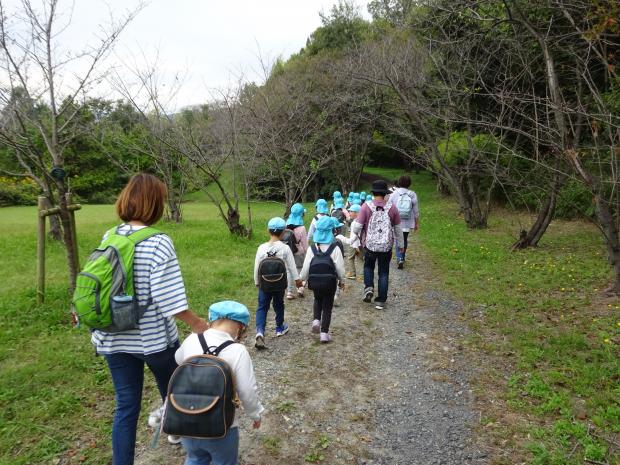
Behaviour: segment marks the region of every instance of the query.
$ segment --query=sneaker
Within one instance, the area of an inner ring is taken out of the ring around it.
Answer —
[[[289,326],[285,323],[283,323],[283,325],[279,327],[276,328],[276,337],[279,337],[285,335],[289,330]]]
[[[375,301],[375,309],[380,310],[384,310],[386,306],[386,302]]]
[[[311,333],[318,334],[320,331],[320,320],[313,320],[312,327],[311,331],[313,332]]]
[[[351,272],[349,272],[346,274],[346,278],[348,279],[352,279],[352,280],[356,279],[356,274]]]
[[[304,296],[304,289],[306,288],[302,287],[301,288],[297,288],[297,293],[298,297],[303,298]]]
[[[331,337],[329,333],[321,332],[320,335],[320,342],[323,343],[327,343],[331,341]]]
[[[288,291],[286,295],[286,299],[291,300],[295,299],[295,295],[292,292]]]
[[[334,298],[333,306],[336,307],[340,307],[340,299],[337,297]]]
[[[367,303],[370,303],[374,294],[373,288],[367,287],[369,288],[365,288],[364,292],[364,296],[363,301]]]
[[[404,262],[403,260],[399,260],[397,265],[398,269],[402,270],[404,266]]]
[[[255,343],[255,348],[259,350],[267,349],[266,348],[266,347],[263,334],[262,333],[258,333],[256,334]]]
[[[172,435],[168,435],[167,439],[169,443],[173,445],[177,445],[181,443],[181,437],[179,436]]]
[[[158,408],[150,412],[148,418],[148,426],[152,428],[156,428],[160,425],[163,414],[164,407],[163,405]]]

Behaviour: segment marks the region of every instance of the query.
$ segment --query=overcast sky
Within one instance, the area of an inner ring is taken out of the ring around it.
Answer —
[[[232,76],[242,71],[249,80],[260,81],[258,54],[271,61],[279,56],[286,58],[304,46],[307,38],[320,24],[319,11],[328,11],[337,0],[151,0],[123,32],[107,67],[119,62],[129,63],[133,66],[143,67],[145,61],[152,61],[159,52],[159,69],[167,79],[173,79],[177,73],[184,77],[183,89],[178,95],[176,107],[200,103],[209,98],[209,88],[226,87]],[[138,2],[133,0],[67,0],[60,0],[60,11],[66,15],[73,3],[74,9],[69,26],[60,38],[64,47],[75,49],[75,45],[91,39],[99,24],[106,23],[109,18],[108,4],[114,16],[119,17]],[[361,12],[368,18],[366,8],[367,0],[357,0]],[[98,90],[103,96],[109,92],[103,83]],[[20,4],[17,0],[3,3]]]

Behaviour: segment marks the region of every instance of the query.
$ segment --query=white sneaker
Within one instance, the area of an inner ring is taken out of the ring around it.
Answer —
[[[298,297],[303,298],[305,294],[304,295],[305,288],[303,287],[299,287],[301,288],[297,288],[297,291]]]
[[[292,292],[288,291],[286,295],[286,299],[291,300],[295,299],[296,298],[294,294]]]
[[[173,445],[177,445],[181,443],[181,437],[173,435],[168,435],[167,439],[169,443]]]
[[[164,407],[163,405],[158,408],[150,412],[148,418],[148,426],[152,428],[156,428],[160,425],[163,415]]]

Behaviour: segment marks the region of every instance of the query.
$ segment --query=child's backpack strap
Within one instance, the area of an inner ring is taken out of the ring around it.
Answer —
[[[208,346],[205,338],[203,333],[196,334],[197,335],[202,348],[204,354],[212,355],[217,357],[221,351],[230,345],[236,343],[236,342],[232,340],[228,340],[218,346]]]

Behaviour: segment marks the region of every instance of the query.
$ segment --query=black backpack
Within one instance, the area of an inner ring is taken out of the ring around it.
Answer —
[[[286,289],[288,285],[286,266],[284,260],[276,256],[276,250],[272,250],[268,252],[266,257],[261,260],[258,270],[259,278],[259,288],[264,292],[268,292],[269,293],[282,291]]]
[[[331,216],[337,219],[340,223],[345,224],[346,224],[346,218],[344,213],[342,209],[340,208],[336,209],[334,209],[331,214]]]
[[[322,252],[313,244],[311,247],[314,255],[310,263],[309,269],[308,288],[314,291],[326,291],[335,290],[336,288],[338,278],[335,265],[331,257],[333,250],[337,247],[336,243],[332,243],[326,252]]]
[[[294,255],[298,252],[297,242],[294,233],[291,229],[287,228],[288,229],[285,229],[280,238],[281,241],[288,245]]]
[[[231,340],[225,342],[219,346],[208,347],[203,334],[197,334],[205,354],[187,358],[175,370],[170,378],[162,423],[162,431],[167,434],[185,437],[205,439],[214,439],[224,437],[234,421],[235,411],[239,404],[236,394],[233,372],[227,362],[217,356],[224,349],[235,342]]]

